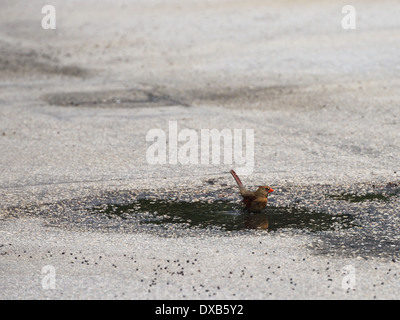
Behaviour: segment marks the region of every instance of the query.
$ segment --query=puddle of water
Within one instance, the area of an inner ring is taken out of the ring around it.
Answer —
[[[201,228],[216,228],[227,231],[234,231],[250,229],[276,230],[284,228],[288,228],[306,230],[312,232],[334,230],[351,228],[355,225],[353,216],[349,215],[337,215],[335,216],[324,213],[288,207],[279,207],[269,206],[261,213],[250,213],[244,212],[241,205],[227,201],[215,201],[211,203],[203,201],[193,202],[156,200],[141,199],[133,203],[127,204],[106,204],[89,209],[95,214],[103,214],[110,218],[118,216],[122,218],[133,218],[141,224],[165,225],[170,224],[179,224],[184,227],[190,228],[194,227]]]

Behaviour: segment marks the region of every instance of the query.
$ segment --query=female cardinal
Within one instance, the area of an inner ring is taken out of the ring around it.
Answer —
[[[241,181],[233,169],[230,172],[237,183],[239,187],[240,194],[242,195],[244,204],[246,205],[246,209],[251,212],[259,212],[263,210],[266,206],[268,201],[268,194],[274,191],[273,189],[268,186],[259,186],[255,192],[248,191],[243,185]]]

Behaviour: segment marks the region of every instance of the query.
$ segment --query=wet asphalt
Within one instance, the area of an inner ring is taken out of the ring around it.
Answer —
[[[77,11],[73,3],[56,3],[59,20],[57,31],[38,30],[39,22],[34,20],[42,4],[36,1],[25,4],[1,2],[0,77],[0,299],[386,299],[397,299],[400,288],[400,222],[399,103],[397,3],[389,1],[379,7],[371,0],[355,6],[372,19],[361,14],[359,29],[348,32],[340,28],[341,7],[329,2],[300,4],[248,1],[219,2],[171,1],[167,6],[156,0],[131,3],[103,0],[100,6],[83,1]],[[167,163],[160,165],[150,164],[147,155],[150,144],[146,136],[151,129],[161,130],[169,137],[171,120],[179,130],[191,129],[200,137],[202,129],[254,130],[254,161],[250,174],[240,176],[248,188],[267,184],[274,188],[267,209],[259,215],[243,211],[236,184],[228,172],[237,163],[197,164]],[[104,24],[104,16],[117,16],[119,22]]]

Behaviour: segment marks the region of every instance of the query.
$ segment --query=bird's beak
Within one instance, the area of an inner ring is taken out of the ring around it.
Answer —
[[[268,192],[269,193],[275,192],[274,191],[271,187]]]

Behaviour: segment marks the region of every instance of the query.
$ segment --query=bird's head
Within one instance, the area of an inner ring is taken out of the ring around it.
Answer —
[[[258,195],[267,197],[268,195],[274,191],[271,187],[267,186],[259,186],[256,192]]]

